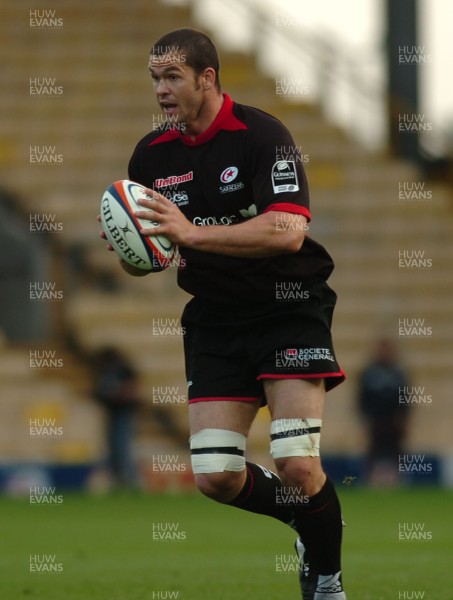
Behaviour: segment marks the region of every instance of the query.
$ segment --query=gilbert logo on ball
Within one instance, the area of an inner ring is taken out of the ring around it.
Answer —
[[[100,212],[102,226],[108,240],[120,257],[129,264],[145,271],[155,272],[162,271],[170,265],[175,253],[175,246],[163,235],[144,236],[140,234],[140,229],[144,228],[148,229],[159,226],[157,222],[137,218],[134,212],[143,208],[136,202],[140,199],[146,197],[145,187],[129,180],[119,180],[110,185],[102,196]]]

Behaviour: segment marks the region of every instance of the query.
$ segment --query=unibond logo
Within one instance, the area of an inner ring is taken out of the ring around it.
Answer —
[[[166,178],[158,178],[155,182],[154,187],[158,189],[164,187],[181,183],[193,180],[193,171],[188,172],[188,173],[180,175],[172,175]]]

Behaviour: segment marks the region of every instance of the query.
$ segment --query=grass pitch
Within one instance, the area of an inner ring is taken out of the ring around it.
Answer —
[[[1,521],[1,567],[0,598],[7,600],[161,600],[173,598],[179,600],[279,600],[300,599],[293,553],[294,533],[275,520],[216,504],[197,494],[175,495],[121,494],[100,497],[64,494],[62,505],[36,506],[25,500],[0,499]],[[370,490],[352,486],[339,486],[345,522],[343,564],[344,580],[349,600],[385,600],[418,598],[426,600],[446,600],[452,597],[450,580],[453,525],[451,514],[453,493],[438,489],[409,488],[396,490]]]

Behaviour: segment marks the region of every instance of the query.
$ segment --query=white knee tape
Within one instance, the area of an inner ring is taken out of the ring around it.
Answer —
[[[314,457],[319,455],[320,435],[322,420],[310,418],[304,419],[293,418],[273,420],[271,424],[271,454],[274,459],[296,456],[304,457],[309,456]]]
[[[230,471],[241,472],[245,467],[245,456],[246,436],[236,432],[219,429],[203,429],[190,437],[191,458],[193,474],[216,473],[226,471]]]

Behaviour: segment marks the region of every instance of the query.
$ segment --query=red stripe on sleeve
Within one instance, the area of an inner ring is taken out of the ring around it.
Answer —
[[[286,212],[294,214],[299,214],[305,216],[309,222],[311,220],[311,216],[310,212],[308,208],[303,206],[291,203],[276,203],[278,204],[273,204],[267,207],[262,213],[266,213],[271,211],[275,211]]]

